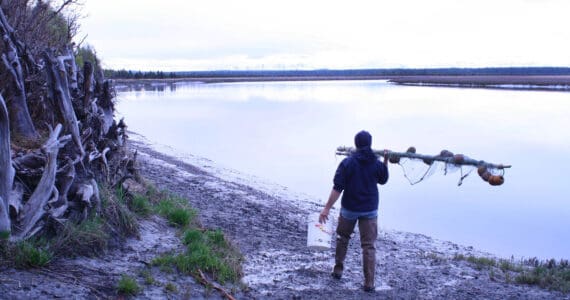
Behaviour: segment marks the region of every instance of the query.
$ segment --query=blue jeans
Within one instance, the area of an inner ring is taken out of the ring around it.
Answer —
[[[376,210],[365,212],[359,212],[351,211],[342,207],[341,208],[340,215],[346,219],[350,220],[365,219],[372,219],[377,218],[378,214],[378,210]]]

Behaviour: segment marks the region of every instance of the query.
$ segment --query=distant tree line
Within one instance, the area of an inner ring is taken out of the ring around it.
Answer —
[[[570,68],[566,67],[496,67],[494,68],[406,68],[384,69],[355,69],[333,70],[326,69],[312,70],[277,70],[243,71],[227,70],[205,71],[199,71],[177,72],[177,76],[182,77],[238,77],[242,76],[263,77],[311,76],[402,76],[437,75],[441,76],[448,75],[542,75],[570,75]]]
[[[214,78],[237,77],[269,77],[330,76],[348,77],[377,76],[391,77],[396,76],[417,76],[421,75],[426,76],[455,76],[486,75],[490,76],[523,75],[529,76],[550,75],[570,75],[570,67],[494,67],[492,68],[406,68],[384,69],[355,69],[333,70],[328,69],[310,70],[226,70],[167,72],[159,71],[152,71],[112,70],[105,70],[104,77],[116,79],[153,79],[176,78]]]
[[[103,71],[106,78],[115,79],[158,79],[175,78],[180,77],[174,72],[152,71],[136,71],[121,69],[123,70],[111,70],[107,69]]]

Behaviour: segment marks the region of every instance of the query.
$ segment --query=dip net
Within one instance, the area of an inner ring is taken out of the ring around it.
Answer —
[[[502,185],[504,182],[505,169],[512,167],[509,165],[495,164],[473,159],[463,154],[455,154],[447,150],[442,150],[438,155],[433,155],[417,154],[415,147],[411,147],[405,152],[397,152],[389,150],[372,150],[379,158],[386,157],[390,163],[401,165],[404,175],[412,186],[428,178],[434,174],[457,174],[458,178],[458,187],[462,184],[464,179],[472,173],[476,173],[484,181],[494,186]],[[352,147],[337,147],[337,155],[349,155],[357,150]]]

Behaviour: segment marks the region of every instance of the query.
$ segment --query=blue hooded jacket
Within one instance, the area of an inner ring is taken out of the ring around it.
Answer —
[[[382,185],[387,182],[389,176],[387,166],[379,161],[369,146],[357,147],[357,151],[342,161],[339,165],[335,174],[333,182],[334,184],[333,188],[339,192],[344,192],[341,202],[342,207],[351,211],[360,212],[365,212],[378,210],[379,196],[377,183]]]

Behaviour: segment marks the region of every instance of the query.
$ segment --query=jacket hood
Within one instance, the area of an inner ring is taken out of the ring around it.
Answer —
[[[370,147],[361,147],[363,148],[358,148],[354,154],[353,154],[355,159],[360,163],[365,163],[367,164],[373,162],[377,159],[375,154],[372,151]]]

